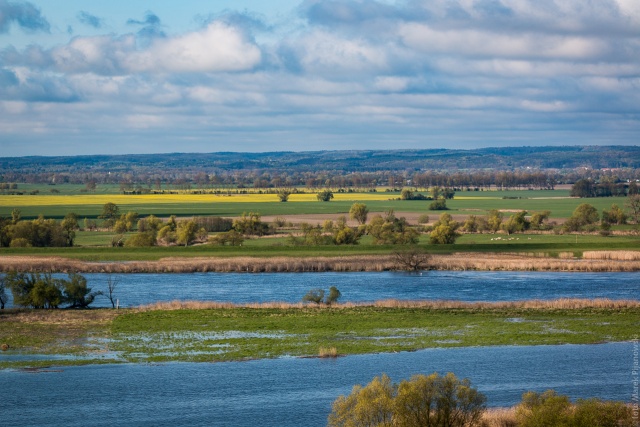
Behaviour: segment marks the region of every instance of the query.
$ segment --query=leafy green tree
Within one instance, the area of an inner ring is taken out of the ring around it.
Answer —
[[[375,244],[393,245],[400,244],[417,244],[419,239],[419,234],[415,229],[411,228],[404,217],[397,218],[391,209],[384,217],[377,215],[373,217],[366,229],[367,233],[372,236]]]
[[[443,198],[442,198],[432,201],[429,206],[429,210],[448,210],[448,208],[446,204],[446,200]]]
[[[287,202],[289,198],[292,193],[292,191],[287,189],[279,189],[276,194],[280,202]]]
[[[248,214],[243,212],[241,217],[233,221],[233,228],[240,233],[246,235],[255,235],[259,236],[266,235],[271,233],[271,229],[269,224],[261,221],[261,215],[258,213],[251,212]]]
[[[86,278],[76,273],[70,273],[67,280],[62,280],[61,282],[63,289],[64,298],[63,299],[64,303],[69,304],[69,308],[86,308],[94,301],[95,297],[102,294],[102,292],[91,292],[91,288],[87,288],[87,282]]]
[[[317,201],[328,202],[335,197],[334,196],[333,192],[328,189],[322,191],[317,194]]]
[[[487,224],[489,231],[494,232],[494,233],[500,230],[503,221],[504,215],[503,213],[495,209],[490,210],[487,218]]]
[[[610,211],[603,210],[601,219],[603,223],[614,224],[627,224],[628,215],[616,204],[612,204]]]
[[[55,278],[49,273],[27,273],[9,272],[5,278],[5,284],[13,293],[14,304],[37,309],[46,309],[57,308],[63,304],[69,304],[69,307],[78,308],[86,308],[100,292],[92,292],[86,285],[86,279],[79,274],[71,273],[68,280]]]
[[[116,221],[119,216],[119,207],[115,203],[109,202],[105,204],[104,203],[102,213],[97,217],[104,220],[104,227],[110,228],[114,226]]]
[[[543,230],[549,228],[545,223],[549,218],[552,211],[546,210],[539,212],[534,212],[531,217],[530,222],[530,228],[536,230]]]
[[[188,221],[182,221],[178,223],[177,232],[177,243],[181,245],[187,246],[195,241],[198,230],[199,229],[197,224],[193,219]]]
[[[333,227],[332,232],[332,240],[333,244],[338,245],[353,245],[358,244],[361,234],[359,230],[348,226],[345,216],[340,216]]]
[[[18,223],[20,221],[22,214],[21,216],[21,212],[18,208],[14,208],[11,213],[12,218],[12,222],[14,225]]]
[[[302,301],[305,302],[312,302],[319,305],[323,300],[324,299],[325,291],[322,289],[317,288],[319,289],[314,289],[310,290],[303,296]]]
[[[475,233],[479,231],[480,229],[478,218],[476,215],[470,215],[467,219],[463,224],[462,229],[463,230],[469,233]]]
[[[403,188],[401,192],[401,200],[413,200],[414,195],[413,191],[407,188]]]
[[[530,226],[529,222],[526,218],[527,211],[520,211],[520,212],[513,214],[506,222],[502,224],[502,228],[509,235],[513,233],[526,231]]]
[[[445,427],[479,426],[486,402],[485,396],[472,387],[467,379],[461,380],[451,373],[441,376],[436,373],[428,376],[416,375],[409,380],[403,380],[399,385],[393,384],[388,376],[384,374],[380,377],[376,377],[366,386],[355,385],[350,395],[340,397],[333,403],[332,412],[329,416],[328,425],[333,427],[362,426]]]
[[[542,393],[528,392],[523,395],[521,403],[516,408],[516,418],[518,426],[525,427],[552,426],[575,427],[604,427],[633,426],[633,417],[632,408],[618,402],[609,402],[596,399],[578,400],[576,404],[572,405],[568,397],[563,395],[558,395],[554,390],[548,390]]]
[[[135,234],[127,239],[124,244],[125,247],[147,247],[156,246],[157,242],[157,232],[151,230],[147,231],[140,231]]]
[[[208,242],[213,245],[218,245],[222,246],[226,245],[233,246],[241,246],[244,241],[244,236],[240,233],[235,230],[230,230],[230,231],[219,233],[213,236],[209,237]]]
[[[97,229],[97,225],[95,220],[84,218],[83,222],[84,224],[84,229],[92,231]]]
[[[335,427],[378,426],[392,426],[394,410],[394,398],[397,388],[385,373],[380,377],[376,377],[368,384],[364,386],[357,385],[353,387],[350,395],[346,396],[341,396],[332,404],[332,410],[328,420],[328,426]]]
[[[368,216],[369,210],[365,204],[361,203],[354,203],[351,207],[349,213],[350,218],[356,220],[360,224],[365,224]]]
[[[329,289],[329,293],[326,298],[325,300],[325,304],[328,305],[332,305],[332,304],[337,302],[338,300],[342,295],[338,288],[332,285]]]
[[[589,204],[583,203],[578,206],[573,212],[571,217],[567,220],[563,226],[564,231],[580,231],[586,226],[592,225],[598,222],[599,218],[598,212],[596,208]]]
[[[453,244],[459,236],[456,230],[458,229],[459,223],[453,220],[450,214],[444,213],[434,225],[432,232],[430,234],[430,244]]]
[[[595,197],[596,195],[596,186],[591,180],[587,179],[580,179],[573,184],[570,195],[573,197],[578,197],[582,198]]]

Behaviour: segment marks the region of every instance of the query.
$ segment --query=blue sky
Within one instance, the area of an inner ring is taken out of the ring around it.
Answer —
[[[171,0],[101,2],[77,0],[38,1],[0,0],[0,156],[185,152],[427,148],[463,148],[534,145],[638,145],[640,133],[640,2],[636,0],[411,0],[397,1],[331,0],[235,1]]]

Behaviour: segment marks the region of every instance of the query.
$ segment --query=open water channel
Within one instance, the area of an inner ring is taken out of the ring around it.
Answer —
[[[580,298],[638,299],[640,292],[639,273],[566,273],[544,272],[477,272],[426,271],[418,273],[376,272],[344,273],[214,273],[162,274],[114,274],[109,277],[118,283],[114,295],[123,307],[138,306],[162,301],[183,300],[193,300],[244,303],[263,302],[299,302],[306,292],[315,288],[321,288],[327,291],[330,286],[335,286],[343,293],[340,302],[367,302],[385,299],[412,300],[429,299],[467,301],[508,301],[537,299]],[[90,288],[106,292],[108,274],[85,274]],[[105,297],[98,297],[92,306],[99,307],[109,307],[111,302]]]
[[[368,383],[374,376],[387,372],[395,382],[419,373],[453,372],[460,377],[468,377],[474,386],[487,395],[489,406],[509,406],[517,403],[524,391],[553,389],[574,399],[590,397],[630,401],[633,390],[633,359],[638,343],[627,342],[591,345],[521,346],[433,349],[414,352],[349,356],[331,360],[286,358],[245,362],[97,365],[45,369],[40,371],[8,370],[0,371],[1,426],[100,426],[123,425],[158,426],[166,425],[239,426],[324,426],[332,402],[338,395],[349,393],[352,385]],[[507,301],[531,299],[586,298],[637,299],[640,294],[639,276],[634,273],[424,272],[420,274],[379,273],[187,274],[141,274],[111,275],[119,282],[115,292],[124,307],[176,299],[242,302],[297,301],[310,289],[337,286],[343,294],[343,301],[370,301],[389,298],[410,300],[421,299],[444,299],[466,301]],[[98,291],[106,288],[107,275],[88,274],[89,286]],[[95,300],[98,306],[110,305],[107,299]]]

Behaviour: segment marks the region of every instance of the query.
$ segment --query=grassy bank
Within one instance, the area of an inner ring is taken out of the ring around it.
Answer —
[[[630,340],[640,325],[640,303],[636,301],[621,302],[578,300],[548,302],[463,304],[448,302],[418,303],[382,302],[372,306],[350,305],[327,307],[276,304],[244,306],[199,303],[166,305],[128,310],[48,311],[7,311],[0,314],[0,344],[7,344],[11,351],[52,355],[69,354],[84,354],[83,358],[56,361],[53,357],[35,362],[3,362],[0,353],[0,368],[49,364],[71,364],[116,362],[181,361],[209,362],[282,357],[317,357],[321,349],[335,348],[338,355],[385,352],[408,351],[433,347],[450,347],[507,345],[580,344]]]

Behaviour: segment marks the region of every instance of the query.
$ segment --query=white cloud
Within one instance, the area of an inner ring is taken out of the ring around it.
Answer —
[[[178,37],[163,39],[156,39],[148,49],[128,55],[124,61],[127,69],[133,72],[147,72],[158,70],[165,72],[212,72],[248,70],[259,64],[261,60],[261,53],[259,48],[254,44],[248,41],[241,31],[235,28],[219,22],[212,22],[203,31],[189,33]]]
[[[68,73],[122,74],[137,73],[190,73],[239,71],[252,69],[260,64],[262,57],[260,49],[246,37],[241,30],[220,22],[212,22],[204,29],[173,37],[155,38],[149,46],[139,47],[139,42],[135,36],[130,34],[117,37],[111,36],[77,37],[73,39],[66,45],[51,49],[50,56],[56,70]]]

